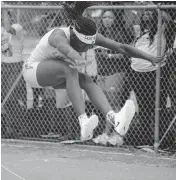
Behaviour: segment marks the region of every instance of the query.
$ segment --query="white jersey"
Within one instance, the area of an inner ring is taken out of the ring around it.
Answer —
[[[9,34],[6,30],[5,28],[1,27],[1,41],[4,40],[6,40],[5,47],[7,47],[8,51],[11,52],[10,54],[6,53],[2,53],[1,56],[1,61],[5,63],[15,63],[19,62],[23,60],[22,57],[23,50],[24,32],[23,27],[19,24],[13,24],[11,27],[15,29],[16,35]],[[2,48],[1,49],[2,51]]]
[[[70,41],[70,27],[65,27],[67,28],[56,28],[51,30],[43,36],[39,42],[36,47],[33,51],[30,56],[27,60],[28,63],[39,62],[40,62],[44,60],[55,59],[57,59],[61,57],[66,58],[66,56],[60,52],[59,51],[58,49],[53,47],[49,44],[48,39],[52,32],[57,29],[62,29],[64,32],[68,40]]]
[[[159,36],[155,35],[153,43],[150,46],[149,33],[147,33],[140,38],[139,38],[135,44],[135,47],[140,50],[149,54],[156,57],[157,55],[157,41],[158,37]],[[152,63],[146,60],[138,58],[131,58],[132,63],[131,64],[132,69],[138,72],[148,72],[156,70],[156,67],[152,65]],[[165,39],[163,33],[162,40],[162,54],[165,50]],[[164,65],[163,63],[162,66]]]

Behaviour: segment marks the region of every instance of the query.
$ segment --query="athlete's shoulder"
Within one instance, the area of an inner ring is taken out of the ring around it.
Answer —
[[[55,37],[53,38],[62,37],[66,37],[65,32],[66,30],[70,30],[69,29],[68,27],[58,27],[60,28],[56,28],[52,30],[50,31],[52,31],[50,37]]]
[[[63,28],[57,28],[52,31],[54,32],[51,32],[50,37],[49,35],[48,41],[51,46],[56,47],[56,44],[61,43],[69,42],[68,41],[67,37]]]

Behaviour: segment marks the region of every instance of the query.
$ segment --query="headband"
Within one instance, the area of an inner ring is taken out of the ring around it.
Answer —
[[[78,39],[86,44],[95,44],[96,36],[96,34],[91,36],[88,36],[80,33],[74,28],[73,27],[73,32],[74,32]]]

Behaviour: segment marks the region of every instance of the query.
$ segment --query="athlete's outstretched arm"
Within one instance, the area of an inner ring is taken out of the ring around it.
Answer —
[[[163,57],[155,57],[140,50],[139,50],[136,48],[132,46],[126,44],[122,44],[104,37],[103,35],[99,34],[97,34],[96,45],[104,47],[115,51],[129,56],[132,57],[144,59],[150,61],[152,64],[157,63],[162,61]]]

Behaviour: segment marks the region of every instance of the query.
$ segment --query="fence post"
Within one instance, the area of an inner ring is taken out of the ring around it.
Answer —
[[[17,10],[17,16],[16,23],[20,24],[20,15],[21,17],[20,11],[22,10],[18,9]],[[20,5],[20,2],[18,2],[18,5]]]
[[[159,126],[160,110],[160,64],[159,64],[156,70],[156,91],[155,108],[155,124],[154,141],[154,149],[156,153],[158,152],[159,144]],[[158,33],[157,52],[157,56],[161,56],[161,43],[162,39],[161,41],[162,31],[162,18],[161,11],[158,7]]]

